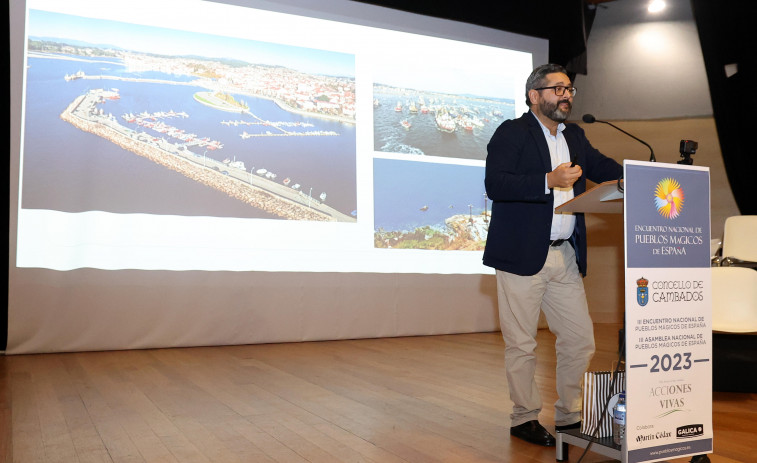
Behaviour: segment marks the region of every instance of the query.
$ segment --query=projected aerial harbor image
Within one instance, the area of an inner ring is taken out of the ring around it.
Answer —
[[[357,220],[354,55],[271,43],[193,33],[31,10],[29,14],[23,165],[22,208],[80,212],[94,210],[110,212],[349,222]]]
[[[374,209],[375,213],[374,248],[478,251],[483,250],[487,239],[491,203],[485,195],[483,183],[484,167],[375,158],[374,163]]]

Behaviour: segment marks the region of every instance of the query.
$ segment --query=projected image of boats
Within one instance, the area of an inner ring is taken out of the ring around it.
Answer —
[[[467,159],[486,159],[486,145],[496,129],[503,120],[514,117],[514,101],[500,99],[449,94],[375,84],[374,89],[374,150],[380,152],[462,158]]]
[[[185,112],[176,113],[172,111],[165,112],[159,111],[154,113],[143,112],[137,115],[130,113],[126,113],[122,115],[122,119],[129,123],[134,123],[143,128],[152,130],[173,139],[183,142],[181,146],[185,148],[192,146],[197,146],[211,150],[221,149],[224,145],[220,142],[206,137],[199,138],[195,133],[188,133],[181,129],[162,122],[164,118],[179,117],[186,118],[190,116]]]
[[[375,158],[374,166],[374,247],[388,249],[462,250],[481,251],[485,246],[490,215],[490,202],[482,191],[484,171],[484,166],[473,166]]]

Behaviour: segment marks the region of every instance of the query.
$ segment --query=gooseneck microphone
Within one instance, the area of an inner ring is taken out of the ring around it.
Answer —
[[[648,147],[650,151],[650,162],[657,162],[652,148],[649,144],[618,127],[609,122],[596,119],[593,115],[589,114],[585,114],[582,118],[584,123],[592,123],[597,122],[607,124],[621,132],[638,141]]]

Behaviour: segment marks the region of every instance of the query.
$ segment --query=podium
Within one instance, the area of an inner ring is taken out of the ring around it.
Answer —
[[[557,207],[555,212],[582,213],[608,213],[619,214],[623,213],[623,179],[619,180],[603,182]],[[582,433],[580,429],[572,429],[556,433],[556,461],[565,461],[569,455],[563,453],[563,443],[586,449],[590,444],[592,452],[627,463],[624,446],[615,444],[612,437],[599,437],[595,438],[591,435]],[[610,419],[608,414],[604,419]]]
[[[624,213],[625,317],[624,337],[626,365],[626,431],[620,447],[609,438],[596,439],[577,430],[556,433],[558,462],[567,457],[562,451],[562,443],[585,448],[591,444],[594,452],[629,463],[650,462],[692,456],[698,461],[710,461],[705,454],[713,451],[712,404],[712,291],[710,261],[710,208],[709,169],[702,167],[625,160],[623,180],[602,183],[556,208],[556,212],[587,213]]]
[[[559,206],[554,210],[557,212],[582,213],[623,213],[623,188],[624,180],[620,180],[603,182],[597,185],[578,196],[573,198]]]

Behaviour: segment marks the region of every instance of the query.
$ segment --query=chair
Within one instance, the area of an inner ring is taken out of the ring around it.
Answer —
[[[721,392],[740,392],[753,393],[757,392],[757,270],[743,267],[712,267],[712,328],[713,390]]]
[[[757,270],[743,267],[712,267],[712,331],[735,333],[748,333],[757,332]]]
[[[722,244],[722,254],[721,265],[726,266],[740,266],[757,268],[757,215],[730,216],[725,220]]]

